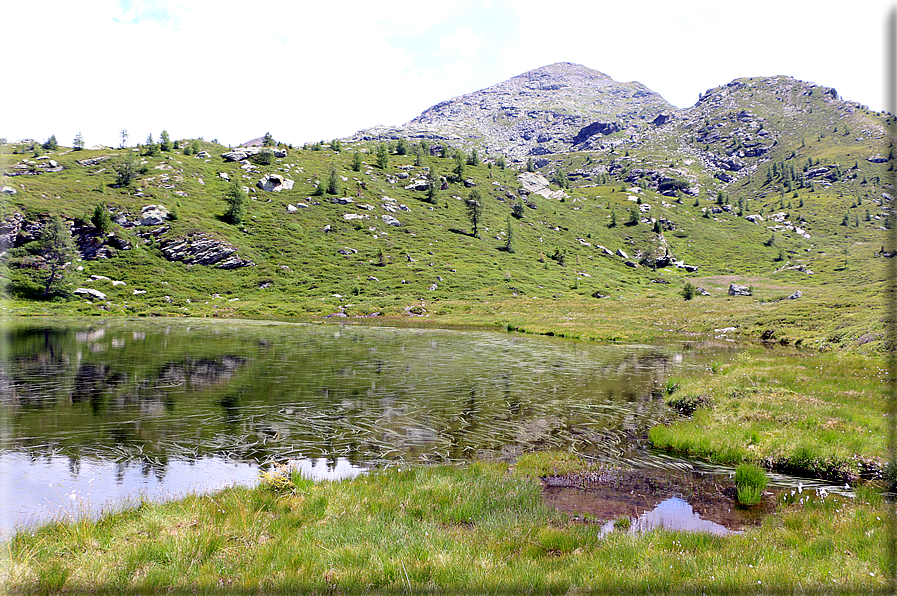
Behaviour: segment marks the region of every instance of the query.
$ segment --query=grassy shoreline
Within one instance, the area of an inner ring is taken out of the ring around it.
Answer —
[[[2,583],[8,593],[400,593],[694,593],[762,593],[771,589],[800,593],[886,592],[886,507],[877,488],[858,485],[856,499],[826,498],[786,499],[761,526],[727,537],[660,530],[641,535],[616,532],[601,536],[599,524],[582,524],[544,506],[539,485],[524,461],[513,470],[503,463],[476,462],[464,467],[441,466],[384,470],[350,481],[311,484],[298,477],[253,488],[236,487],[208,495],[192,495],[167,503],[147,503],[100,517],[53,522],[15,536],[7,545]],[[731,362],[667,382],[668,401],[691,414],[650,432],[649,439],[658,447],[724,463],[747,462],[841,480],[875,476],[884,462],[883,357],[846,350],[767,351],[751,346]],[[611,321],[620,312],[605,312],[586,334],[590,313],[555,311],[522,329],[504,322],[506,331],[553,334],[583,340],[610,341],[628,325],[625,341],[669,340],[669,327],[634,331],[632,320]],[[483,313],[400,320],[416,326],[500,327],[506,319],[490,320]],[[672,337],[711,340],[714,335],[680,329]],[[569,461],[561,471],[574,471],[582,464]],[[637,316],[648,316],[651,307],[645,302]],[[363,324],[384,324],[386,319],[364,319]]]
[[[812,496],[780,504],[778,514],[741,534],[726,536],[659,530],[640,535],[617,530],[603,537],[600,524],[576,522],[543,504],[539,482],[509,470],[506,464],[476,462],[464,467],[444,466],[388,469],[347,481],[314,484],[293,476],[252,488],[235,487],[210,495],[191,495],[172,502],[142,505],[98,519],[55,522],[16,536],[9,545],[10,566],[2,582],[9,593],[342,593],[605,593],[622,590],[631,593],[764,593],[771,590],[807,593],[854,592],[876,593],[886,590],[885,512],[880,493],[863,487],[855,499]]]

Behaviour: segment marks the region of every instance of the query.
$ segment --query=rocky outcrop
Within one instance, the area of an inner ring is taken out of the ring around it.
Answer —
[[[256,265],[252,261],[241,259],[237,254],[237,249],[228,243],[214,239],[201,232],[197,232],[187,236],[162,240],[160,244],[160,249],[165,258],[171,261],[183,262],[189,265],[199,265],[212,266],[223,269],[232,269]]]
[[[79,160],[76,163],[83,166],[93,166],[108,160],[113,157],[110,155],[105,155],[96,157]]]
[[[23,223],[25,220],[24,215],[20,213],[15,213],[6,218],[3,222],[0,222],[0,254],[15,246],[16,240]]]
[[[169,217],[169,210],[163,205],[146,205],[141,210],[141,217],[137,225],[142,226],[153,226],[162,224]]]
[[[94,299],[105,301],[107,297],[105,293],[99,291],[91,288],[77,288],[73,293],[77,295],[84,295]]]
[[[728,289],[728,294],[732,296],[751,296],[752,292],[750,288],[746,286],[739,285],[731,283]]]
[[[573,145],[578,145],[586,141],[591,137],[597,134],[604,135],[610,135],[623,129],[615,122],[595,122],[581,129],[574,138],[572,142]]]
[[[288,190],[293,189],[294,181],[277,174],[268,174],[258,181],[257,186],[262,190],[268,192],[279,192],[284,189]]]
[[[238,162],[257,156],[261,153],[269,150],[275,158],[284,158],[288,155],[286,150],[275,148],[268,148],[253,146],[251,147],[241,147],[222,154],[221,156],[225,161]]]
[[[517,177],[521,185],[520,194],[525,196],[531,194],[535,194],[545,198],[554,199],[567,198],[568,196],[563,190],[553,191],[550,190],[548,180],[540,174],[535,172],[521,172]]]

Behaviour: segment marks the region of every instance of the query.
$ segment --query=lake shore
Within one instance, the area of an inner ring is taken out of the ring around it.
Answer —
[[[297,477],[265,481],[257,488],[236,487],[165,503],[147,503],[94,520],[88,518],[53,522],[13,537],[8,548],[9,565],[3,583],[9,593],[100,592],[153,593],[186,591],[204,593],[326,591],[339,593],[470,592],[595,593],[623,590],[631,592],[731,593],[764,588],[822,593],[834,590],[873,592],[885,590],[887,513],[879,488],[860,484],[853,499],[809,493],[780,500],[775,514],[742,534],[719,536],[659,530],[644,534],[601,533],[601,526],[546,507],[537,476],[574,472],[585,464],[577,461],[560,470],[551,458],[532,474],[500,462],[381,470],[352,480],[313,484]],[[654,427],[648,435],[653,445],[703,459],[733,464],[746,461],[796,473],[847,481],[879,476],[884,456],[885,420],[882,416],[884,359],[855,353],[810,350],[785,354],[748,348],[736,359],[666,381],[665,399],[683,414],[669,425]],[[486,324],[474,317],[469,326]]]
[[[546,506],[540,482],[501,463],[475,462],[467,466],[396,467],[342,482],[312,483],[296,476],[273,475],[256,488],[233,488],[158,504],[147,503],[100,518],[52,523],[15,537],[9,545],[10,563],[2,583],[9,593],[286,593],[536,593],[540,594],[589,593],[765,593],[771,590],[807,593],[876,593],[884,591],[886,511],[879,491],[861,486],[852,500],[808,491],[780,500],[777,513],[742,533],[725,536],[663,530],[632,534],[622,527],[605,534],[600,523],[589,523]]]

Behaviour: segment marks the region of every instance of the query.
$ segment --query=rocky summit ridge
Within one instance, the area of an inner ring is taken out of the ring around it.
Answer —
[[[488,88],[442,102],[426,110],[419,116],[400,127],[380,126],[360,131],[348,140],[365,141],[395,138],[442,140],[462,146],[477,146],[488,153],[500,153],[513,157],[558,153],[586,140],[592,134],[625,131],[633,133],[651,125],[659,117],[675,108],[658,94],[637,82],[618,82],[605,74],[577,64],[562,62],[535,69]]]
[[[405,139],[426,139],[462,148],[475,147],[491,155],[501,154],[520,161],[535,156],[543,167],[549,161],[538,157],[580,151],[623,150],[632,147],[677,153],[700,164],[722,182],[729,183],[754,170],[756,164],[772,158],[782,159],[774,149],[790,151],[810,141],[810,136],[833,135],[840,122],[842,126],[839,136],[848,135],[850,142],[864,145],[884,138],[884,128],[865,106],[841,99],[835,89],[782,76],[740,78],[704,92],[694,106],[679,109],[639,82],[617,82],[607,75],[581,65],[561,62],[527,72],[493,86],[439,103],[402,126],[381,126],[358,131],[349,141],[372,141]]]

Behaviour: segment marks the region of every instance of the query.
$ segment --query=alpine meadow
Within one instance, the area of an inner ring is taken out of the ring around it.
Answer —
[[[100,335],[64,358],[41,343],[63,323],[91,330],[142,324],[285,325],[344,333],[379,328],[488,333],[499,341],[545,341],[576,354],[584,346],[687,346],[682,351],[718,350],[698,365],[668,368],[630,400],[642,409],[603,433],[577,423],[570,412],[549,412],[519,428],[523,443],[472,448],[452,458],[380,449],[357,477],[314,482],[280,457],[261,461],[257,483],[164,500],[142,499],[95,514],[62,516],[16,530],[4,545],[2,583],[8,593],[536,593],[867,593],[886,592],[889,574],[887,508],[894,475],[888,461],[887,358],[895,349],[885,297],[897,248],[888,243],[894,220],[894,117],[842,97],[836,89],[783,76],[740,78],[705,91],[693,106],[679,109],[639,82],[619,82],[596,70],[564,61],[532,70],[490,87],[436,104],[402,126],[378,126],[330,140],[281,139],[275,129],[234,147],[164,129],[135,145],[123,129],[118,147],[87,146],[81,132],[73,139],[0,139],[0,306],[5,326],[2,416],[16,424],[47,406],[25,391],[37,369],[91,366],[103,389],[104,408],[137,394],[137,373],[114,375]],[[707,512],[711,501],[749,521],[721,533],[666,527],[646,529],[640,497],[664,490]],[[420,424],[435,436],[472,428],[483,401],[443,423],[436,406]],[[585,506],[589,496],[613,489],[633,502],[615,513]],[[550,366],[530,366],[535,392],[565,391]],[[278,366],[277,344],[260,338],[257,372]],[[398,389],[382,406],[382,420],[409,415]],[[227,379],[254,366],[229,345]],[[161,348],[133,355],[148,370],[166,367]],[[332,398],[340,382],[309,376],[306,385]],[[26,433],[1,445],[9,452],[44,440]],[[356,443],[391,441],[358,422]],[[222,389],[212,402],[227,408],[249,397]],[[519,351],[503,347],[508,370],[527,370]],[[357,372],[348,364],[331,367],[335,379],[352,379]],[[158,374],[153,386],[192,382]],[[198,355],[177,355],[199,376]],[[473,405],[475,390],[463,386],[457,399]],[[508,391],[502,407],[527,409]],[[649,456],[669,473],[632,462]],[[286,440],[274,429],[256,441]],[[561,503],[560,489],[573,491],[572,505]],[[361,387],[340,403],[364,399]]]

